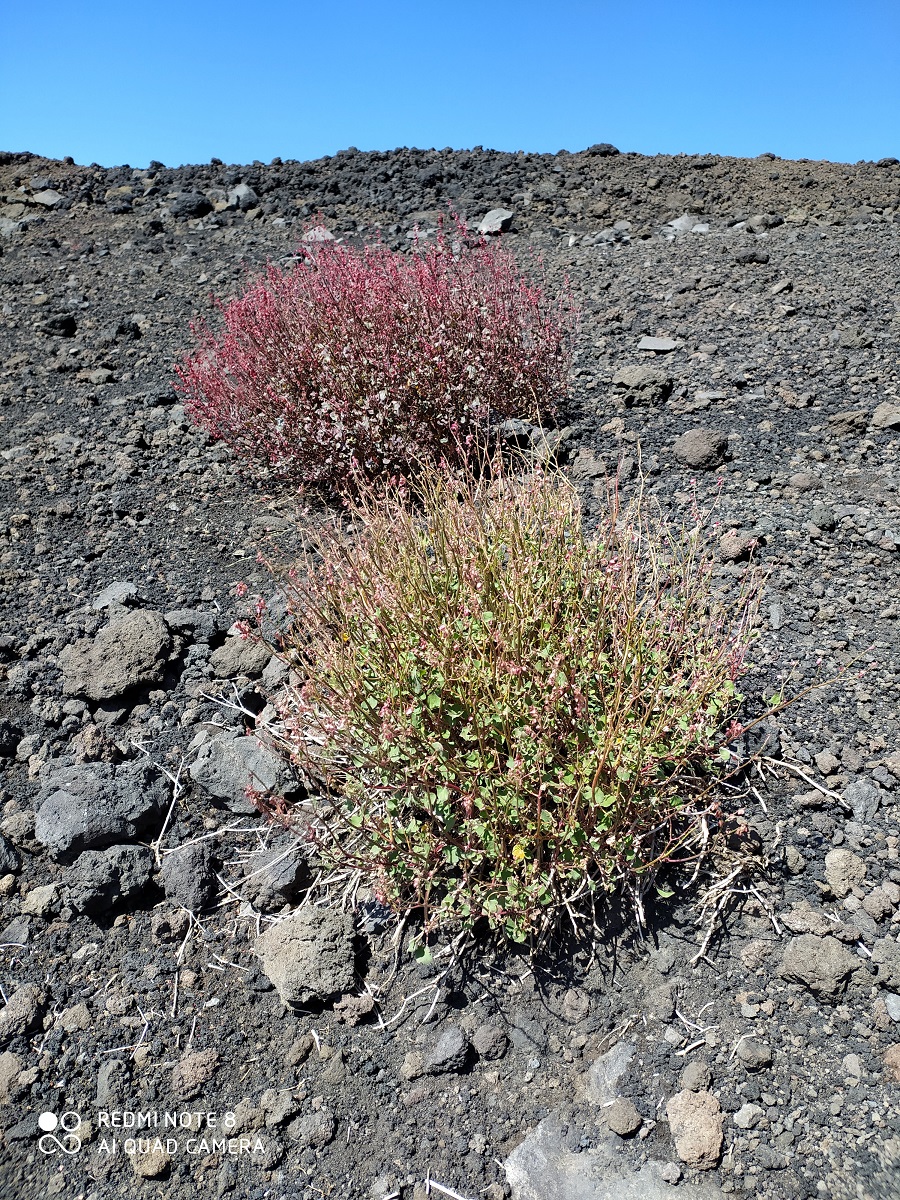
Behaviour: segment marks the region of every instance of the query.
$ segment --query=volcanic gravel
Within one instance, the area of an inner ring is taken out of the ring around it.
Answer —
[[[345,1198],[683,1196],[887,1200],[900,1195],[900,894],[897,695],[900,252],[900,165],[620,154],[604,146],[551,156],[483,151],[344,152],[317,162],[104,169],[10,153],[0,155],[0,604],[0,987],[0,1190],[4,1197]],[[229,630],[242,611],[234,585],[273,592],[257,551],[291,556],[299,547],[291,496],[247,481],[224,448],[191,427],[172,387],[174,363],[190,344],[190,320],[213,315],[211,295],[229,299],[265,261],[288,262],[311,224],[355,243],[379,239],[398,249],[430,236],[449,204],[472,224],[503,207],[503,242],[553,290],[567,286],[582,312],[571,399],[545,443],[580,490],[590,525],[611,472],[676,516],[711,506],[721,586],[735,586],[753,561],[768,571],[746,703],[834,678],[763,724],[768,746],[732,802],[751,832],[694,882],[649,905],[643,935],[621,897],[601,914],[597,942],[560,940],[538,957],[486,945],[458,957],[449,944],[421,963],[375,899],[338,878],[324,887],[303,838],[252,810],[244,786],[296,787],[285,767],[247,733],[286,670]],[[133,1128],[127,1114],[151,1114],[160,1125]],[[297,907],[314,881],[319,905]]]

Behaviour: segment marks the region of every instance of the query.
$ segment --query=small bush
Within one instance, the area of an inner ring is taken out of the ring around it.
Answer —
[[[332,803],[321,848],[331,859],[360,868],[392,906],[422,905],[428,925],[486,920],[523,940],[579,895],[651,871],[682,846],[715,762],[739,728],[729,723],[748,640],[749,592],[727,612],[712,603],[711,562],[704,556],[703,535],[653,523],[639,503],[620,511],[615,492],[596,536],[583,533],[576,494],[562,478],[543,472],[517,479],[495,470],[492,481],[434,466],[418,479],[415,507],[397,487],[365,488],[352,507],[352,536],[337,523],[317,532],[319,558],[286,582],[292,625],[285,656],[307,681],[282,703],[285,742],[298,766],[327,784]]]
[[[302,259],[288,272],[273,266],[243,296],[220,308],[225,329],[218,336],[203,325],[193,327],[200,346],[177,368],[187,413],[210,434],[225,441],[245,463],[292,481],[343,490],[354,477],[408,472],[411,463],[438,456],[451,457],[493,418],[547,418],[565,392],[570,359],[570,323],[562,304],[549,304],[540,288],[525,281],[507,250],[482,242],[471,248],[440,233],[435,243],[405,255],[380,246],[358,249],[330,241],[302,251]]]

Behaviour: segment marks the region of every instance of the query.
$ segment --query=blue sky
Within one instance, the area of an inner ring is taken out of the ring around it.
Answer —
[[[592,2],[510,0],[446,3],[364,0],[335,4],[255,0],[159,0],[136,4],[101,0],[37,0],[6,6],[0,50],[0,147],[106,165],[201,162],[215,156],[232,163],[320,157],[351,145],[364,149],[447,146],[554,152],[608,140],[624,150],[803,157],[850,161],[900,155],[900,2],[896,0],[752,0],[691,0]]]

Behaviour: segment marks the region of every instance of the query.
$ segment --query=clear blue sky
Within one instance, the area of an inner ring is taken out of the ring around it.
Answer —
[[[900,154],[900,0],[617,0],[486,0],[436,4],[421,0],[346,0],[342,3],[271,0],[115,0],[8,0],[0,33],[0,147],[106,165],[203,162],[215,155],[227,162],[318,157],[352,145],[362,149],[447,146],[556,151],[608,140],[623,150],[753,155],[767,150],[782,156],[853,161]]]

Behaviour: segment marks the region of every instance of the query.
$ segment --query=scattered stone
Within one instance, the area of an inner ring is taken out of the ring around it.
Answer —
[[[85,638],[65,648],[58,657],[63,673],[62,685],[65,695],[82,696],[94,701],[110,700],[124,695],[138,688],[159,682],[163,676],[171,647],[171,635],[161,615],[150,610],[133,610],[116,616],[93,638]]]
[[[508,232],[512,225],[514,214],[511,210],[503,208],[496,208],[489,211],[482,219],[478,227],[478,232],[484,235],[493,236]]]
[[[728,436],[719,431],[697,428],[689,431],[677,438],[673,446],[676,458],[685,465],[693,469],[713,469],[724,462],[728,449]]]
[[[109,909],[120,900],[127,900],[140,893],[148,885],[153,865],[152,853],[146,846],[118,845],[103,851],[88,850],[81,854],[68,875],[67,900],[76,913],[92,914]]]
[[[844,789],[843,799],[851,806],[854,820],[863,823],[871,820],[876,814],[880,805],[880,792],[876,787],[864,780],[859,780],[853,782]]]
[[[213,205],[206,196],[198,192],[185,192],[177,195],[169,204],[169,211],[172,216],[181,219],[194,219],[203,217],[213,211]]]
[[[717,1164],[721,1151],[723,1139],[722,1127],[723,1117],[718,1100],[708,1091],[697,1092],[684,1090],[671,1097],[666,1106],[666,1113],[679,1157],[682,1161],[701,1170],[712,1169]]]
[[[712,1081],[712,1077],[709,1065],[701,1060],[694,1060],[686,1065],[681,1077],[682,1088],[689,1091],[699,1092],[708,1090]]]
[[[617,1084],[633,1058],[635,1051],[635,1045],[625,1042],[618,1042],[599,1058],[594,1063],[582,1079],[580,1089],[586,1099],[597,1105],[604,1105],[617,1099]]]
[[[318,1149],[328,1144],[334,1136],[336,1129],[336,1123],[331,1113],[324,1109],[319,1110],[297,1118],[289,1125],[287,1131],[290,1137],[301,1147]]]
[[[141,1178],[153,1179],[162,1177],[168,1174],[171,1164],[171,1159],[160,1138],[153,1138],[148,1149],[141,1150],[140,1145],[142,1139],[138,1139],[138,1148],[131,1157],[132,1166],[135,1174]]]
[[[428,1074],[436,1075],[448,1073],[456,1073],[462,1070],[466,1064],[471,1049],[470,1044],[462,1030],[457,1025],[448,1025],[441,1033],[437,1042],[425,1059],[425,1069]]]
[[[758,545],[758,539],[750,535],[742,533],[738,530],[730,529],[722,536],[719,542],[719,557],[725,562],[737,563],[748,560]]]
[[[211,905],[217,893],[218,883],[215,876],[215,871],[218,861],[213,847],[208,840],[183,846],[164,855],[160,875],[166,896],[169,900],[193,913],[198,913]]]
[[[3,1051],[0,1055],[0,1104],[5,1104],[9,1099],[13,1083],[22,1069],[22,1063],[18,1056],[9,1051]]]
[[[877,406],[872,416],[872,425],[874,429],[896,430],[900,429],[900,406],[888,403],[882,403]]]
[[[877,969],[877,983],[882,987],[896,992],[900,987],[900,944],[892,938],[880,938],[875,941],[872,952],[872,963]]]
[[[859,961],[833,936],[818,937],[808,933],[791,939],[784,951],[780,972],[782,979],[803,984],[816,995],[830,1001],[836,1000],[846,989],[849,978]]]
[[[885,1070],[889,1078],[895,1082],[900,1082],[900,1042],[887,1047],[884,1052],[883,1059]]]
[[[623,1138],[633,1136],[640,1128],[643,1122],[643,1117],[631,1100],[620,1097],[602,1111],[609,1129]]]
[[[9,997],[8,1002],[0,1011],[0,1046],[5,1046],[14,1038],[30,1032],[39,1023],[44,1011],[46,998],[44,992],[34,984],[26,983],[17,988]]]
[[[23,898],[21,904],[21,910],[23,914],[44,918],[49,917],[57,907],[58,895],[58,889],[55,882],[44,886],[39,886],[29,890]]]
[[[736,1052],[737,1056],[744,1065],[750,1070],[756,1071],[769,1067],[772,1063],[772,1052],[769,1046],[751,1037],[745,1037],[739,1040]]]
[[[266,793],[280,795],[297,788],[290,766],[266,746],[253,734],[244,734],[228,731],[200,746],[195,760],[189,769],[190,777],[212,796],[222,801],[230,811],[246,814],[257,811],[246,794],[250,788]]]
[[[156,768],[144,761],[116,766],[102,763],[49,769],[43,777],[34,830],[35,837],[56,857],[73,856],[84,850],[133,839],[164,812],[168,790],[164,779]]]
[[[376,1007],[374,997],[366,992],[361,994],[345,996],[333,1006],[336,1019],[343,1022],[352,1027],[359,1025],[365,1018],[373,1013]]]
[[[57,1018],[57,1025],[69,1033],[88,1029],[91,1024],[91,1016],[89,1008],[83,1001],[63,1010]]]
[[[213,652],[209,661],[210,667],[215,677],[221,679],[227,679],[243,675],[248,678],[259,678],[271,658],[271,652],[264,644],[236,635],[227,638],[223,645]]]
[[[833,774],[839,770],[841,765],[839,759],[829,751],[823,751],[815,756],[816,765],[818,769],[823,776],[828,776]]]
[[[227,192],[227,208],[246,211],[258,205],[259,199],[255,190],[245,183],[239,183]]]
[[[677,349],[680,343],[672,338],[658,337],[654,337],[645,335],[640,340],[637,347],[638,350],[647,350],[659,353],[668,353]]]
[[[90,606],[98,612],[109,608],[124,607],[136,599],[138,592],[136,585],[129,581],[113,581],[94,597]]]
[[[733,1119],[734,1123],[739,1129],[748,1130],[755,1128],[759,1123],[765,1114],[764,1109],[753,1103],[749,1102],[745,1102],[734,1115]]]
[[[321,908],[303,907],[265,931],[255,942],[254,949],[260,959],[263,972],[275,986],[285,1005],[305,1004],[311,1000],[327,1000],[351,991],[354,983],[355,953],[353,943],[353,919],[345,914]]]
[[[296,897],[308,875],[308,869],[302,843],[292,838],[277,839],[266,848],[249,855],[243,867],[244,876],[230,882],[243,897],[257,908],[263,911],[279,908]]]
[[[613,375],[612,384],[615,392],[629,407],[644,404],[653,406],[664,403],[672,391],[673,383],[670,377],[663,369],[647,364],[638,364],[621,368]]]
[[[172,1087],[175,1095],[181,1100],[189,1100],[197,1096],[216,1072],[219,1062],[219,1052],[215,1048],[185,1053],[172,1072]]]
[[[845,898],[854,887],[860,885],[866,874],[866,865],[861,858],[849,850],[838,848],[828,852],[825,857],[825,875],[832,892],[838,898]]]
[[[493,1024],[485,1023],[477,1027],[472,1036],[472,1046],[480,1058],[487,1061],[494,1061],[502,1058],[506,1051],[508,1044],[507,1034],[501,1026]]]

